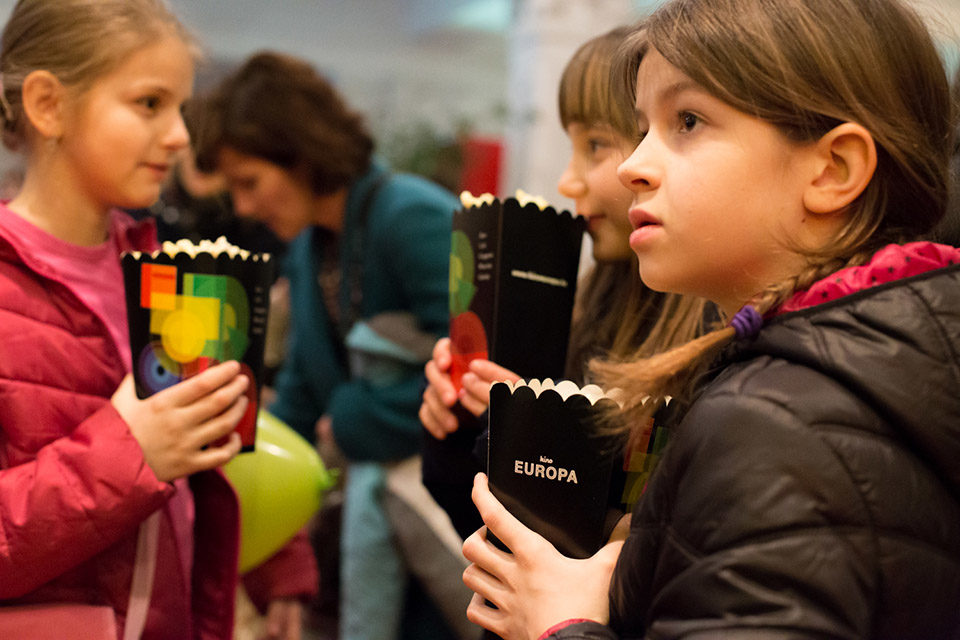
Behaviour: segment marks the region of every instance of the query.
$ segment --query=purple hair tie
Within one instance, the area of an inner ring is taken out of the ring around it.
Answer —
[[[729,324],[735,331],[737,338],[742,338],[754,336],[758,333],[763,323],[763,319],[759,312],[752,306],[746,305],[739,310],[734,316]]]

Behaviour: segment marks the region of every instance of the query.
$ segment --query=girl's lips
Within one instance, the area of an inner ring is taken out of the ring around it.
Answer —
[[[633,227],[637,229],[647,225],[661,225],[659,219],[643,209],[633,208],[628,211],[628,218]]]
[[[171,166],[167,164],[162,164],[146,163],[145,167],[149,170],[162,177],[167,175],[169,173]]]
[[[634,251],[638,251],[647,240],[656,234],[662,227],[660,221],[653,215],[641,209],[631,209],[628,213],[628,217],[634,229],[629,238],[629,242]]]

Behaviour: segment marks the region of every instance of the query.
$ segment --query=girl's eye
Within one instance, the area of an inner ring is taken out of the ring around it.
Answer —
[[[154,96],[146,96],[139,99],[138,102],[140,104],[150,111],[156,110],[160,104],[160,99]]]
[[[237,179],[234,185],[237,189],[244,191],[252,191],[256,189],[257,183],[257,179],[250,177]]]
[[[606,141],[598,138],[595,138],[588,140],[588,147],[591,153],[591,154],[595,154],[604,148],[608,146]]]
[[[690,112],[684,111],[679,114],[679,118],[681,130],[685,131],[689,131],[695,128],[700,121],[700,118],[696,115]]]

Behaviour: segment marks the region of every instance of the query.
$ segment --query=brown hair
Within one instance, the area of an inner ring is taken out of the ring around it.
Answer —
[[[581,382],[585,376],[586,363],[593,357],[604,356],[626,357],[635,354],[643,345],[644,353],[651,353],[690,340],[701,333],[706,300],[656,292],[645,286],[640,278],[636,256],[626,259],[597,262],[578,287],[578,300],[568,348],[566,376]],[[623,42],[637,27],[620,26],[583,43],[568,62],[561,77],[558,93],[558,106],[561,123],[565,129],[575,122],[590,126],[610,126],[615,133],[631,143],[637,141],[637,123],[631,104],[616,98],[611,73],[611,64]]]
[[[194,50],[194,55],[199,56],[199,50],[194,39],[162,0],[18,0],[5,26],[0,43],[0,100],[4,145],[13,150],[23,144],[26,124],[22,108],[22,87],[25,79],[32,71],[45,70],[54,75],[65,85],[82,91],[90,87],[97,78],[117,67],[130,53],[172,34],[180,38]]]
[[[955,139],[950,165],[951,190],[946,213],[931,235],[934,241],[955,246],[960,246],[960,140]],[[951,94],[954,104],[955,118],[960,118],[960,67],[956,67],[952,80],[952,89]],[[960,126],[960,122],[955,122],[955,136]]]
[[[637,259],[598,261],[578,286],[578,296],[568,349],[566,376],[581,383],[588,376],[588,362],[595,358],[633,359],[654,354],[674,346],[688,342],[704,332],[708,309],[714,306],[705,299],[671,293],[662,293],[649,289],[640,279]]]
[[[562,126],[566,130],[573,121],[589,126],[598,124],[611,126],[616,132],[631,142],[637,141],[637,123],[632,105],[615,99],[616,89],[612,81],[611,68],[613,59],[625,40],[636,29],[628,26],[620,26],[590,40],[580,46],[566,65],[561,77],[558,93],[558,110]]]
[[[851,205],[850,221],[832,244],[809,256],[809,266],[787,282],[774,283],[750,302],[763,315],[774,310],[791,295],[844,266],[861,264],[886,243],[914,239],[930,231],[945,212],[948,188],[948,166],[953,134],[949,87],[942,62],[921,17],[897,0],[673,0],[656,11],[645,24],[644,33],[632,37],[615,64],[615,74],[624,81],[632,105],[638,68],[646,49],[652,48],[708,92],[741,111],[775,124],[792,140],[813,141],[844,121],[858,122],[872,134],[877,147],[878,165],[871,183]],[[592,366],[601,380],[624,387],[631,424],[650,416],[665,395],[684,395],[719,350],[735,336],[728,326],[674,350],[645,360],[630,362],[595,362]],[[655,402],[641,403],[648,394]]]
[[[330,83],[303,60],[273,52],[260,52],[252,56],[235,72],[204,98],[193,102],[187,110],[187,122],[197,155],[197,166],[204,171],[216,170],[219,151],[225,147],[266,160],[293,172],[301,172],[311,190],[318,195],[328,195],[348,185],[368,169],[374,145],[361,116],[350,109]]]

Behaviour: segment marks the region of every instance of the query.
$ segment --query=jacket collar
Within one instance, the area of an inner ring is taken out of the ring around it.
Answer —
[[[891,244],[878,251],[866,265],[844,268],[817,282],[807,290],[799,292],[778,309],[777,315],[804,309],[841,298],[867,289],[956,264],[960,264],[960,248],[924,241],[901,245]]]

